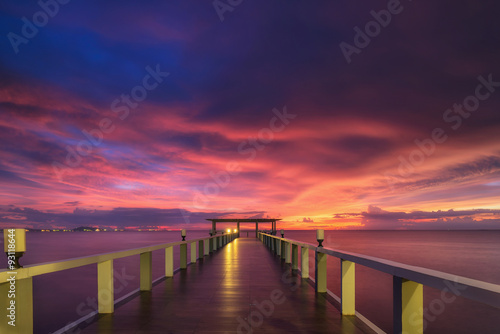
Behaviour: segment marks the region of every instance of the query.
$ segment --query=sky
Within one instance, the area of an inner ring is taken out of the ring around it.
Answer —
[[[79,226],[105,226],[119,228],[208,228],[205,218],[280,218],[279,228],[304,229],[500,229],[500,4],[495,1],[252,1],[236,0],[196,1],[95,1],[44,0],[3,2],[0,12],[0,228],[12,227],[51,228],[73,228]]]

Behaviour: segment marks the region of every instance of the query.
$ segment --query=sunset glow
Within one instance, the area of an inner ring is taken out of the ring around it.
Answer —
[[[2,45],[0,68],[0,227],[61,228],[92,226],[119,228],[208,228],[205,217],[282,218],[277,228],[302,229],[500,229],[500,46],[492,29],[498,30],[498,4],[403,2],[403,10],[358,53],[351,54],[349,63],[339,45],[343,42],[354,45],[355,26],[363,27],[371,19],[370,11],[386,8],[386,2],[361,4],[246,2],[221,16],[210,3],[85,1],[59,5],[57,13],[31,37],[23,36],[23,16],[31,20],[40,7],[36,4],[4,3],[0,14]]]

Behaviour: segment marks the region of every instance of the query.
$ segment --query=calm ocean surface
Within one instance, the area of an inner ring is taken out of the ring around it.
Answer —
[[[359,253],[432,269],[493,283],[500,284],[500,231],[325,231],[325,247]],[[46,334],[54,331],[95,310],[97,285],[96,280],[97,269],[95,265],[34,277],[34,301],[35,333]],[[117,232],[81,233],[27,233],[27,251],[20,262],[26,265],[84,256],[180,240],[180,232]],[[429,308],[425,317],[426,333],[500,333],[500,324],[499,310],[460,297],[450,303],[436,302],[440,297],[440,291],[424,287],[424,307]],[[392,332],[392,277],[361,266],[356,266],[356,309],[386,332]],[[139,282],[139,255],[114,261],[115,275],[115,299],[137,289]],[[328,288],[339,296],[339,259],[328,258]],[[153,252],[153,278],[162,277],[164,269],[164,251]],[[315,231],[285,231],[285,237],[315,243]],[[208,236],[208,231],[188,231],[188,240]],[[175,268],[179,265],[178,247],[174,247]],[[314,275],[312,252],[310,253],[311,274]],[[245,237],[247,232],[242,232],[241,236]],[[254,236],[254,232],[250,232],[248,236]]]

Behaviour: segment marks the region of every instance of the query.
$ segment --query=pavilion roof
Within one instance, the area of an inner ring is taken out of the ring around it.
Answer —
[[[214,218],[210,218],[212,219],[206,219],[206,220],[214,222],[236,222],[244,223],[246,222],[251,223],[272,222],[279,221],[282,219],[274,218],[265,218],[267,219],[261,218],[251,218],[239,219],[241,218],[230,219],[226,218],[222,219]]]

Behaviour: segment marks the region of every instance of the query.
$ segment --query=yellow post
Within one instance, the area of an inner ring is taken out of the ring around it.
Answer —
[[[285,241],[281,241],[281,258],[284,260],[286,257],[286,243]]]
[[[343,315],[355,315],[355,263],[341,259],[341,310]]]
[[[0,333],[27,334],[33,334],[33,296],[32,279],[31,277],[23,279],[17,280],[15,278],[17,271],[11,271],[16,274],[10,275],[9,280],[5,283],[0,283],[0,314],[1,318],[0,323]]]
[[[204,256],[204,240],[199,240],[198,245],[198,258],[202,259]]]
[[[192,242],[190,243],[191,255],[191,263],[196,263],[197,257],[197,255],[196,250],[197,252],[196,246],[196,242]]]
[[[186,269],[187,267],[187,244],[185,243],[181,244],[180,245],[180,268],[182,269]]]
[[[152,252],[146,252],[140,254],[140,291],[150,291],[152,288]]]
[[[318,292],[322,293],[327,292],[327,254],[321,253],[320,253],[316,251],[315,258],[315,284],[316,292]]]
[[[212,251],[214,252],[216,251],[218,247],[217,246],[217,239],[219,238],[215,237],[211,239],[212,241],[212,247],[213,245]]]
[[[291,243],[285,242],[285,263],[290,264],[291,262],[291,255],[290,244]]]
[[[4,229],[4,250],[6,253],[10,251],[15,252],[26,252],[26,237],[25,233],[26,231],[23,227],[22,229],[16,228],[18,229]]]
[[[394,301],[393,310],[393,323],[394,321],[393,330],[396,333],[403,333],[407,334],[422,333],[424,329],[423,326],[423,285],[400,277],[393,276],[393,295]]]
[[[277,239],[276,240],[276,253],[280,258],[281,256],[281,240]]]
[[[209,239],[204,242],[204,256],[205,256],[209,255],[210,251],[210,240],[212,239]]]
[[[173,247],[171,246],[165,248],[165,276],[168,277],[173,277],[174,271],[174,266],[173,251]]]
[[[302,278],[309,278],[309,249],[305,247],[301,247],[301,274]]]
[[[298,245],[294,244],[292,244],[292,270],[294,270],[298,269]]]
[[[108,261],[99,262],[98,265],[98,313],[114,313],[114,295],[113,272],[113,260],[106,260]]]

